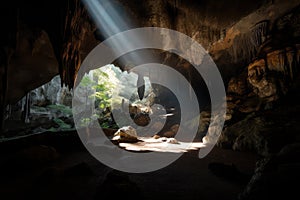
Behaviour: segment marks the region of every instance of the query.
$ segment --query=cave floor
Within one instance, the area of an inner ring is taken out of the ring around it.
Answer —
[[[44,133],[44,137],[48,137],[47,147],[51,146],[55,148],[55,151],[51,148],[41,153],[40,148],[44,148],[47,146],[36,146],[40,144],[36,138],[34,143],[26,141],[20,144],[27,144],[31,143],[31,146],[23,147],[16,150],[12,150],[16,144],[10,145],[8,149],[2,145],[0,167],[1,172],[0,187],[1,199],[101,199],[117,197],[122,197],[134,199],[216,199],[231,200],[236,199],[237,195],[242,191],[253,173],[257,156],[251,153],[227,150],[216,147],[203,159],[199,159],[196,151],[186,153],[176,161],[170,165],[160,170],[154,172],[138,174],[132,174],[120,172],[112,169],[105,166],[95,159],[85,150],[77,139],[77,134],[73,132],[70,140],[70,135],[61,139],[54,134]]]
[[[185,154],[169,166],[154,172],[139,174],[132,174],[115,171],[102,164],[89,154],[82,144],[75,130],[66,132],[45,132],[12,140],[0,142],[0,169],[1,173],[0,180],[0,199],[64,199],[81,200],[112,199],[116,197],[135,199],[199,199],[206,200],[211,199],[234,200],[244,189],[253,174],[256,162],[259,158],[256,154],[249,152],[242,152],[216,147],[203,159],[198,159],[198,151],[192,151]],[[281,100],[281,105],[275,109],[264,111],[263,116],[273,121],[274,128],[269,130],[275,138],[275,153],[277,152],[286,144],[299,142],[299,87],[299,83],[286,97]]]

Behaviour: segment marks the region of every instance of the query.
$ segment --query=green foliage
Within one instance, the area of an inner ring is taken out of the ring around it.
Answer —
[[[87,76],[84,76],[81,81],[80,84],[80,85],[84,87],[88,87],[97,84]]]
[[[64,116],[72,116],[72,109],[69,107],[64,105],[58,104],[54,105],[48,105],[47,108],[52,109],[57,111],[61,111],[59,112],[63,113]]]
[[[110,101],[112,94],[111,94],[114,87],[112,83],[110,82],[109,75],[101,70],[102,69],[95,69],[97,70],[93,70],[93,74],[94,80],[92,80],[89,76],[85,75],[82,79],[80,83],[81,86],[94,89],[95,93],[90,96],[89,98],[91,98],[95,97],[95,103],[99,108],[103,110],[111,105],[111,101]]]
[[[114,71],[108,70],[107,73],[98,68],[93,70],[93,76],[85,75],[82,79],[79,85],[87,90],[92,91],[93,94],[87,98],[93,98],[95,101],[95,111],[94,115],[88,118],[83,118],[79,121],[81,121],[80,126],[84,127],[96,125],[94,124],[99,122],[101,127],[106,128],[110,127],[115,123],[112,123],[110,117],[106,117],[105,115],[110,108],[112,104],[112,96],[115,88],[118,86],[119,80]]]
[[[60,129],[63,130],[67,130],[71,129],[71,125],[66,123],[62,120],[58,118],[53,119],[54,122],[59,125]]]
[[[80,126],[83,127],[89,127],[87,126],[91,123],[92,119],[88,118],[82,118],[80,122]]]

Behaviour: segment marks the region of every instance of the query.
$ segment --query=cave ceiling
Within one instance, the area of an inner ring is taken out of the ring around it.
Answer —
[[[150,26],[168,28],[179,31],[191,37],[201,44],[210,54],[218,66],[225,81],[233,74],[257,59],[264,59],[268,53],[281,49],[298,47],[300,34],[299,21],[299,0],[292,0],[288,1],[282,0],[247,0],[243,1],[235,0],[224,1],[202,0],[191,0],[187,1],[179,0],[146,0],[142,1],[136,0],[115,0],[111,2],[121,10],[120,14],[126,20],[130,20],[131,28]],[[93,21],[80,0],[49,1],[22,1],[14,0],[1,7],[1,18],[2,30],[0,34],[1,49],[0,53],[1,69],[1,103],[12,103],[24,96],[27,92],[47,82],[56,75],[60,74],[62,83],[72,88],[80,65],[89,52],[108,36],[102,34]],[[173,66],[177,68],[185,68],[183,63]]]

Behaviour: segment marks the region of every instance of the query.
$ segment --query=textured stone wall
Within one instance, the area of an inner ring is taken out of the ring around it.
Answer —
[[[119,0],[118,6],[129,16],[124,20],[131,23],[132,27],[149,26],[156,26],[174,29],[188,35],[204,46],[209,52],[217,64],[226,84],[239,70],[244,68],[257,58],[265,58],[267,53],[287,48],[291,48],[285,55],[290,63],[285,73],[290,73],[293,68],[293,62],[299,58],[298,53],[295,60],[291,58],[294,57],[293,49],[297,43],[299,36],[299,19],[297,7],[300,3],[296,0],[288,1],[211,1],[196,1],[164,0],[160,1],[146,0],[142,3],[136,0],[130,1]],[[8,76],[8,83],[1,82],[1,94],[5,94],[6,102],[14,102],[22,97],[29,91],[49,81],[54,76],[60,73],[63,83],[72,88],[77,71],[86,55],[100,42],[104,39],[79,0],[71,0],[67,1],[54,1],[44,5],[28,2],[29,5],[16,1],[17,8],[10,4],[8,11],[3,13],[9,17],[10,23],[6,22],[11,27],[1,33],[3,41],[1,45],[2,52],[1,63],[6,63]],[[181,61],[173,66],[184,71],[189,71],[190,67],[188,63]],[[270,58],[268,68],[272,67],[272,63],[281,62],[280,59]],[[1,76],[6,77],[4,67],[1,71]],[[49,13],[59,13],[51,18]],[[193,80],[193,76],[188,79]],[[44,44],[43,48],[39,47]]]

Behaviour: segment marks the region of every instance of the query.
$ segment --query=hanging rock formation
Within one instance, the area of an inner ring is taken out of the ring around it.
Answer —
[[[155,26],[174,29],[191,37],[205,48],[215,61],[222,75],[229,92],[228,111],[230,115],[235,111],[246,113],[259,110],[268,103],[276,100],[286,93],[297,74],[300,56],[299,51],[299,39],[300,35],[299,18],[300,1],[296,0],[286,1],[282,0],[270,1],[230,1],[190,1],[170,0],[162,1],[146,0],[142,3],[137,0],[129,1],[119,0],[115,2],[123,12],[128,14],[126,19],[132,27]],[[77,0],[69,0],[65,2],[53,1],[43,4],[37,4],[33,1],[28,1],[28,5],[18,1],[10,4],[3,11],[9,18],[1,21],[9,27],[1,33],[1,74],[2,78],[1,87],[1,105],[17,102],[29,91],[49,81],[59,73],[62,79],[62,83],[72,89],[79,68],[86,55],[98,44],[105,39],[98,30],[81,1]],[[172,66],[185,76],[196,89],[200,91],[205,87],[204,83],[196,77],[191,64],[164,52],[158,52],[159,58],[162,63]],[[192,59],[194,63],[198,63],[200,56],[195,55]],[[59,14],[49,18],[54,11]],[[180,47],[182,51],[186,51],[184,47]],[[161,33],[167,38],[167,33]],[[46,8],[52,8],[48,12]],[[123,70],[126,66],[120,66]],[[1,112],[5,108],[1,106]]]
[[[46,32],[42,31],[35,31],[35,32],[25,27],[21,29],[19,34],[18,45],[15,54],[12,56],[8,65],[8,69],[7,74],[8,78],[7,87],[7,94],[6,98],[8,103],[14,103],[22,97],[28,92],[33,89],[40,86],[42,83],[50,81],[52,77],[58,74],[58,63],[55,56],[51,43],[48,36]]]

